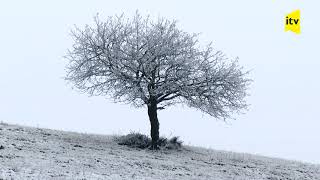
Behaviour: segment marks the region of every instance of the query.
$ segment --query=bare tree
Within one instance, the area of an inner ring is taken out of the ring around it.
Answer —
[[[244,99],[247,95],[246,91],[250,81],[247,77],[247,73],[238,64],[237,59],[229,60],[221,51],[214,51],[211,44],[204,48],[200,48],[196,34],[190,34],[183,31],[178,28],[175,21],[159,18],[156,22],[137,14],[131,19],[127,19],[122,16],[109,17],[103,21],[95,17],[93,26],[86,25],[84,29],[76,28],[71,32],[75,42],[66,56],[69,60],[66,79],[71,82],[78,89],[91,95],[101,95],[111,97],[117,102],[126,102],[138,107],[147,106],[149,118],[151,125],[152,148],[156,150],[159,137],[159,123],[156,111],[177,103],[184,103],[191,107],[198,109],[218,119],[230,118],[231,113],[240,112],[247,107]]]

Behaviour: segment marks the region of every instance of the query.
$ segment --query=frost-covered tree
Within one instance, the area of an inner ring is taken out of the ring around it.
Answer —
[[[190,34],[179,29],[175,22],[163,18],[153,21],[136,13],[132,19],[128,19],[123,16],[110,17],[102,21],[98,16],[94,18],[94,25],[83,28],[75,28],[72,32],[74,43],[66,56],[69,60],[66,79],[71,82],[74,86],[82,91],[91,95],[100,95],[110,97],[117,102],[124,102],[132,104],[136,107],[147,107],[151,128],[152,148],[156,150],[159,137],[159,122],[157,116],[157,111],[171,105],[182,103],[202,111],[218,119],[230,118],[231,113],[240,112],[247,107],[245,100],[247,87],[250,81],[247,77],[247,73],[238,64],[237,59],[230,60],[220,51],[215,51],[210,44],[202,49],[199,45],[197,34]]]

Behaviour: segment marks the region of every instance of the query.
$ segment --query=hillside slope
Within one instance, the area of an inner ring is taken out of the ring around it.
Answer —
[[[19,126],[13,125],[1,124],[0,125],[0,179],[115,179],[300,179],[320,179],[320,165],[305,164],[297,162],[238,153],[223,152],[193,147],[185,147],[182,151],[172,150],[166,150],[156,151],[134,149],[118,145],[115,141],[113,136],[108,136],[85,134]]]

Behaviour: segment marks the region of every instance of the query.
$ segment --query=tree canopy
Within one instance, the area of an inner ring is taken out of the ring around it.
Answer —
[[[76,27],[72,32],[74,43],[66,57],[70,60],[67,69],[68,73],[66,79],[72,83],[78,89],[91,95],[99,95],[111,97],[115,100],[132,104],[137,107],[150,106],[151,102],[156,103],[158,109],[163,109],[168,106],[178,103],[183,103],[219,119],[230,118],[232,112],[239,112],[247,107],[245,100],[248,86],[251,80],[247,76],[248,72],[238,65],[238,59],[229,59],[223,52],[214,50],[212,44],[202,47],[198,41],[198,35],[185,32],[176,27],[178,22],[160,18],[154,21],[148,17],[144,18],[137,13],[132,19],[128,19],[123,16],[108,17],[102,21],[98,16],[95,17],[93,26],[86,25],[83,29]]]

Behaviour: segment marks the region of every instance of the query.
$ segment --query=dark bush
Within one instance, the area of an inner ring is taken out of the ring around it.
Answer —
[[[119,145],[125,145],[131,147],[144,149],[148,147],[151,143],[151,139],[145,135],[140,133],[138,133],[134,132],[124,136],[121,136],[118,138],[117,139]]]
[[[130,133],[130,134],[118,137],[116,139],[119,145],[125,145],[130,147],[137,148],[145,149],[150,147],[151,145],[151,138],[143,134],[135,132]],[[182,145],[183,142],[178,139],[180,138],[175,136],[170,139],[168,139],[164,137],[160,137],[158,142],[158,146],[162,149],[179,149],[183,146]]]

